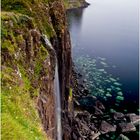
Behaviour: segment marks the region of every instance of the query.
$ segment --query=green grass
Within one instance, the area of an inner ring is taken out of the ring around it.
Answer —
[[[45,132],[42,129],[41,122],[38,115],[34,100],[30,97],[30,94],[28,88],[26,88],[30,86],[28,79],[20,78],[15,72],[15,71],[10,68],[5,67],[2,71],[2,86],[1,101],[2,103],[1,107],[2,115],[1,113],[2,119],[2,135],[1,135],[3,140],[45,140],[46,138]]]
[[[39,79],[40,72],[43,66],[42,64],[48,55],[47,51],[41,43],[36,45],[38,52],[35,58],[34,63],[34,75],[29,74],[29,66],[26,59],[27,59],[24,48],[25,46],[23,45],[31,27],[33,30],[36,26],[32,18],[27,15],[24,15],[20,13],[10,12],[2,12],[1,16],[2,22],[2,74],[1,72],[2,78],[2,83],[1,104],[2,102],[1,109],[2,126],[1,134],[2,140],[43,140],[48,139],[43,129],[43,127],[37,111],[37,105],[36,107],[37,98],[39,94],[39,88],[32,85],[35,80],[39,82],[38,77]],[[17,29],[21,34],[15,33]],[[46,73],[47,75],[47,68]]]
[[[69,91],[69,95],[72,99],[73,94],[72,93],[72,88],[70,88]]]
[[[50,22],[49,11],[47,5],[48,7],[48,2],[52,0],[11,0],[13,1],[9,0],[2,0],[1,5],[3,13],[4,11],[17,13],[19,14],[20,13],[24,15],[28,16],[33,19],[33,21],[38,29],[45,34],[46,34],[50,37],[54,36],[55,34],[54,30],[53,29],[52,23]],[[23,22],[22,24],[24,24]]]

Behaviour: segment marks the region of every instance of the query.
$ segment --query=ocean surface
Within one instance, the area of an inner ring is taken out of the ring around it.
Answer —
[[[96,96],[102,100],[108,105],[112,107],[111,108],[125,112],[134,112],[138,114],[139,110],[139,38],[138,7],[138,0],[87,0],[91,4],[89,7],[82,9],[78,9],[72,10],[67,13],[68,22],[72,45],[72,56],[77,70],[82,74],[83,74],[83,78],[86,82],[86,86],[90,91],[90,93]]]

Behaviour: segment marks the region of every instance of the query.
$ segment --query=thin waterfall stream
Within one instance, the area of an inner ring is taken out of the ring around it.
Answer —
[[[55,139],[60,140],[62,140],[62,132],[61,117],[61,105],[60,90],[60,85],[59,81],[58,66],[57,56],[55,52],[55,51],[46,35],[43,35],[43,39],[45,42],[46,46],[49,46],[52,51],[53,49],[53,51],[55,54],[56,63],[55,70],[55,74],[54,85],[55,101],[56,120],[56,129],[57,135],[56,133],[57,138]]]
[[[57,127],[57,140],[62,140],[62,133],[61,118],[61,106],[60,91],[60,85],[59,81],[58,68],[58,63],[56,58],[55,76],[55,94],[56,100],[55,98],[56,102],[56,113]]]

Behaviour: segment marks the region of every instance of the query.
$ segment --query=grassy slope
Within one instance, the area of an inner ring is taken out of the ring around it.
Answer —
[[[27,63],[25,61],[26,59],[25,52],[21,52],[18,50],[22,50],[23,45],[24,41],[24,37],[28,32],[28,26],[32,26],[34,28],[32,21],[32,19],[25,15],[12,13],[13,12],[2,12],[1,17],[2,15],[2,90],[1,99],[2,105],[2,139],[5,140],[46,140],[46,135],[42,128],[40,119],[37,112],[36,103],[36,98],[39,94],[38,89],[33,87],[31,83],[31,79],[34,80],[38,79],[39,73],[41,69],[41,65],[47,56],[48,54],[42,45],[39,45],[38,55],[36,56],[35,63],[34,73],[33,77],[29,76]],[[23,34],[14,33],[17,28]]]
[[[37,29],[42,32],[48,35],[50,38],[54,33],[53,29],[46,11],[44,10],[47,6],[47,0],[2,0],[2,11],[1,15],[2,21],[2,62],[2,92],[1,96],[2,108],[2,136],[1,134],[3,140],[46,140],[46,135],[42,128],[40,119],[37,112],[36,105],[36,96],[38,96],[38,88],[34,88],[31,84],[31,78],[28,74],[27,69],[26,63],[24,61],[25,57],[23,52],[16,60],[14,55],[18,55],[18,50],[24,43],[26,34],[29,30],[29,28]],[[47,57],[47,53],[43,46],[40,43],[40,54],[36,57],[35,64],[35,75],[32,79],[37,79],[44,59]],[[15,32],[16,28],[21,33],[20,35]],[[7,60],[3,63],[3,56]],[[33,98],[31,98],[31,93],[33,94]],[[16,71],[18,67],[19,71]]]
[[[28,88],[28,82],[29,82],[27,78],[20,78],[19,75],[17,75],[14,70],[8,67],[4,67],[2,73],[2,83],[3,81],[2,90],[2,139],[5,140],[45,140],[46,138],[45,133],[43,132],[41,124],[36,108],[33,100],[31,100],[30,94]]]

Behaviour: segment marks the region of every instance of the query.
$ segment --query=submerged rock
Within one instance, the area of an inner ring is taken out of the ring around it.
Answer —
[[[128,137],[122,134],[120,134],[118,138],[115,140],[130,140]]]
[[[132,124],[134,123],[120,123],[119,126],[121,132],[131,132],[136,131],[136,127]]]
[[[87,95],[87,97],[91,97],[93,100],[97,100],[97,97],[96,97],[92,95]]]
[[[117,91],[117,95],[122,96],[123,96],[123,94],[120,90],[118,93]]]
[[[117,100],[123,101],[124,99],[124,97],[122,96],[117,96],[116,99]]]
[[[105,121],[102,121],[101,124],[100,128],[100,132],[103,134],[110,132],[115,132],[116,130],[116,126],[114,126]]]
[[[107,93],[106,95],[107,97],[111,97],[113,96],[109,93]]]
[[[122,84],[118,83],[119,82],[114,82],[114,85],[119,86],[123,85]]]
[[[110,113],[113,113],[117,111],[111,108],[110,111]]]
[[[118,91],[121,91],[121,88],[120,87],[116,87],[117,92]]]
[[[111,88],[108,88],[105,90],[110,91],[111,91]]]

